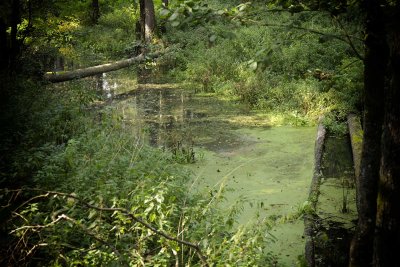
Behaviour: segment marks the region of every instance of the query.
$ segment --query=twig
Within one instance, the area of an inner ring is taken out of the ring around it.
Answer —
[[[110,244],[104,240],[98,237],[88,229],[81,224],[79,223],[75,220],[64,214],[60,215],[59,218],[61,218],[70,222],[79,227],[87,234],[92,237],[99,242],[106,246],[110,247],[117,256],[122,259],[122,257],[118,250],[117,251],[116,247]]]
[[[344,42],[349,44],[349,41],[345,38],[339,35],[331,34],[323,32],[308,28],[304,27],[297,26],[289,24],[283,24],[265,23],[261,23],[257,21],[248,19],[250,20],[246,20],[248,21],[259,25],[262,26],[276,27],[283,28],[289,28],[301,30],[305,31],[319,35],[321,35],[333,38]],[[363,41],[364,40],[360,38],[355,36],[349,36],[347,37],[355,39],[359,41]]]
[[[354,52],[357,58],[358,58],[363,61],[364,59],[363,55],[362,57],[361,55],[356,48],[350,36],[343,25],[337,17],[338,16],[333,16],[334,20],[338,23],[339,26],[343,31],[347,40],[348,40],[348,43]]]
[[[62,196],[70,198],[75,200],[82,204],[82,205],[92,209],[100,211],[113,212],[120,212],[127,216],[134,221],[142,225],[157,234],[162,236],[167,239],[187,246],[193,248],[196,252],[203,265],[204,266],[208,267],[209,265],[206,258],[198,245],[188,241],[179,239],[166,233],[163,231],[158,229],[141,219],[137,217],[126,209],[121,208],[117,208],[99,207],[91,204],[74,195],[66,193],[54,191],[48,191],[40,189],[30,188],[22,188],[24,189],[12,190],[7,191],[25,191],[45,192],[45,194],[33,197],[27,201],[23,202],[26,204],[35,199],[40,198],[47,197],[51,195],[58,196]],[[17,229],[30,228],[42,228],[48,225],[43,226],[25,226]],[[57,220],[62,219],[66,219],[64,216],[60,215]],[[56,223],[54,221],[47,225]],[[18,208],[22,207],[21,204]]]
[[[27,230],[31,230],[35,231],[39,229],[47,228],[54,225],[58,222],[63,219],[62,216],[59,216],[57,219],[47,224],[43,225],[33,225],[23,226],[15,229],[10,232],[10,234],[26,229]]]

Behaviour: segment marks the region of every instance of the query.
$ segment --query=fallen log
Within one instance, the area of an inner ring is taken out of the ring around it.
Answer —
[[[132,65],[136,63],[142,62],[149,58],[154,58],[158,56],[158,54],[147,55],[141,54],[135,57],[114,62],[100,65],[71,71],[48,72],[43,75],[44,79],[50,82],[55,83],[67,81],[96,75],[107,72],[118,70]]]
[[[314,167],[312,180],[309,192],[308,202],[309,202],[311,212],[306,213],[304,217],[305,231],[304,229],[305,243],[305,259],[308,267],[315,267],[315,223],[317,216],[315,213],[318,200],[319,192],[319,188],[322,175],[322,159],[326,134],[326,129],[322,122],[324,120],[320,119],[319,122],[315,144],[314,153]]]
[[[349,114],[347,119],[349,132],[350,136],[352,151],[353,160],[354,166],[354,171],[356,180],[358,180],[360,175],[361,158],[362,146],[363,135],[363,131],[361,127],[360,118],[357,116],[353,114]]]

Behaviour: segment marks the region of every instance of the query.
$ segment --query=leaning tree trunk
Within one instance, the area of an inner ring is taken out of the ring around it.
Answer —
[[[400,5],[398,2],[396,11],[391,19],[392,24],[389,29],[388,36],[388,41],[390,48],[389,76],[391,74],[391,81],[385,96],[385,114],[382,144],[382,155],[378,198],[377,207],[376,230],[374,244],[374,266],[398,266],[399,260],[400,234],[400,24],[398,18],[400,15]]]
[[[383,117],[383,95],[385,83],[385,72],[387,65],[387,49],[381,5],[380,0],[366,0],[363,2],[366,13],[366,38],[365,43],[366,49],[364,63],[364,130],[361,161],[360,177],[357,182],[357,195],[358,223],[356,232],[351,243],[350,252],[350,266],[355,267],[359,267],[370,266],[372,262],[374,233],[375,229],[376,209],[377,192],[379,175],[381,148],[381,141]]]

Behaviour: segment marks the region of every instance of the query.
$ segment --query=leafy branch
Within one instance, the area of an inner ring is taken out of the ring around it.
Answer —
[[[196,244],[173,236],[163,231],[158,229],[142,219],[138,217],[132,213],[128,210],[123,208],[119,208],[101,207],[94,205],[73,194],[54,191],[48,191],[40,189],[34,188],[24,188],[13,190],[3,189],[0,191],[13,192],[19,194],[24,191],[41,192],[45,194],[35,196],[26,201],[17,207],[14,211],[14,214],[19,209],[30,202],[37,199],[43,198],[47,198],[51,196],[60,196],[75,200],[81,205],[94,210],[105,212],[119,212],[125,215],[129,218],[155,233],[156,234],[165,238],[168,240],[173,241],[180,244],[185,245],[193,249],[197,254],[202,263],[202,265],[208,267],[209,265],[206,257],[202,252],[200,247]],[[55,220],[45,225],[23,226],[12,231],[14,232],[19,230],[28,229],[39,229],[49,227],[55,224],[61,220],[66,220],[71,222],[76,225],[80,225],[78,222],[64,214],[58,216]],[[118,256],[120,254],[112,245],[111,247]],[[97,238],[95,239],[104,244],[106,242]],[[80,227],[86,232],[87,229]]]
[[[354,52],[357,58],[361,59],[359,60],[364,60],[364,57],[362,56],[361,55],[356,48],[352,40],[352,38],[347,31],[344,26],[340,21],[337,16],[334,16],[334,20],[338,23],[339,26],[343,31],[347,40],[347,42],[350,46]]]

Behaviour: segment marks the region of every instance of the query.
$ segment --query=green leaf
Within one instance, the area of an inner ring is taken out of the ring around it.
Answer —
[[[149,221],[152,222],[154,222],[156,218],[156,214],[155,213],[151,213],[149,217]]]
[[[169,17],[169,21],[173,21],[178,18],[179,14],[179,13],[176,12],[174,13]]]
[[[97,213],[95,210],[91,210],[89,214],[88,219],[92,219]]]
[[[180,22],[178,21],[174,21],[170,24],[174,27],[176,27],[180,25]]]
[[[97,221],[95,221],[91,223],[87,228],[87,229],[91,229],[95,227],[96,227],[97,223]]]
[[[258,65],[259,64],[255,61],[249,64],[249,68],[254,71],[257,69]]]
[[[257,57],[263,54],[266,50],[267,49],[262,49],[258,51],[257,51],[255,55]]]
[[[217,37],[214,33],[213,35],[210,36],[209,41],[213,43],[213,41],[214,43]]]
[[[166,9],[161,9],[160,14],[161,17],[166,17],[171,13],[170,10]]]

